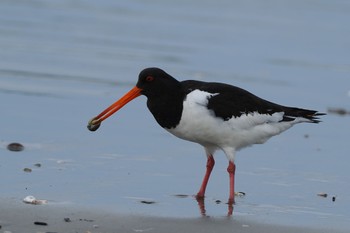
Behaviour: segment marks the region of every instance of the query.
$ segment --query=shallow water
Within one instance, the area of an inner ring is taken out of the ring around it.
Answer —
[[[200,216],[197,203],[192,197],[199,187],[205,167],[204,152],[200,146],[174,138],[157,125],[146,107],[144,97],[138,98],[105,122],[97,132],[91,133],[86,128],[87,121],[113,102],[133,86],[141,69],[150,66],[161,67],[179,79],[195,79],[227,82],[247,89],[266,99],[283,104],[316,109],[325,113],[330,106],[350,109],[350,56],[350,31],[347,25],[350,18],[350,4],[346,1],[248,1],[222,1],[213,3],[209,1],[173,2],[153,1],[149,2],[131,1],[123,3],[108,0],[100,1],[58,1],[26,0],[26,1],[0,1],[0,96],[2,113],[0,171],[1,196],[21,199],[28,195],[46,199],[53,203],[67,203],[89,205],[118,212],[159,216],[192,217]],[[350,209],[349,200],[349,116],[327,115],[319,125],[299,125],[263,145],[259,145],[240,151],[237,156],[237,189],[246,193],[245,197],[237,199],[233,215],[271,223],[304,225],[322,227],[349,228]],[[227,160],[220,151],[207,192],[206,205],[207,215],[214,217],[225,216],[227,211],[228,179],[226,172]],[[26,148],[21,152],[10,152],[5,148],[9,142],[21,142]],[[330,194],[327,198],[317,197],[322,192]],[[142,204],[142,200],[155,201],[155,204]],[[23,168],[32,168],[32,173],[23,172]],[[183,193],[184,198],[176,197]]]

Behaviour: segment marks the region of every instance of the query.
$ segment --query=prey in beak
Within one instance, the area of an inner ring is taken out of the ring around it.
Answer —
[[[137,97],[141,95],[141,93],[142,89],[136,86],[133,88],[127,93],[117,101],[107,108],[97,116],[91,119],[88,123],[87,128],[91,131],[96,131],[100,126],[102,122],[120,109],[129,102]]]

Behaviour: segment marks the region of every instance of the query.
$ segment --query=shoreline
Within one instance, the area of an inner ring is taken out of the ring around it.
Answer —
[[[277,224],[265,223],[261,223],[257,221],[245,220],[244,216],[232,217],[197,217],[188,218],[160,217],[144,215],[115,213],[88,207],[83,207],[70,204],[56,204],[34,205],[22,203],[16,200],[0,199],[1,212],[0,213],[0,228],[2,232],[8,231],[13,232],[67,232],[104,232],[108,233],[117,232],[146,232],[155,233],[166,232],[170,233],[181,232],[209,232],[222,232],[222,233],[235,231],[235,233],[261,233],[282,232],[287,233],[298,232],[315,233],[330,232],[341,233],[346,231],[342,231],[331,229],[323,229],[293,226],[286,226]]]

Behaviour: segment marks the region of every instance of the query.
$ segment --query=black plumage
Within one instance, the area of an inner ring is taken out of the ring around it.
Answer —
[[[157,68],[147,68],[140,73],[137,87],[143,89],[142,94],[148,97],[147,105],[157,122],[164,128],[174,128],[180,122],[183,106],[183,102],[186,98],[187,94],[195,90],[199,90],[214,94],[208,100],[207,108],[213,111],[216,117],[221,117],[225,122],[233,117],[237,117],[255,112],[262,114],[272,114],[278,112],[285,112],[282,121],[292,121],[299,116],[309,120],[313,123],[319,123],[318,116],[325,115],[314,110],[283,106],[267,101],[241,88],[223,83],[197,81],[193,80],[188,80],[180,82],[162,70]]]

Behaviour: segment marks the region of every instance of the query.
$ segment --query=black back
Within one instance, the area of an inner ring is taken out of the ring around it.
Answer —
[[[217,117],[221,117],[224,120],[228,120],[234,117],[239,117],[244,114],[248,114],[253,112],[257,112],[263,114],[272,114],[276,112],[284,112],[285,114],[282,121],[291,121],[298,117],[303,117],[310,120],[314,123],[318,123],[319,122],[315,116],[324,115],[324,114],[317,113],[317,111],[284,106],[267,101],[239,87],[221,83],[205,82],[190,80],[181,82],[183,86],[187,91],[188,93],[195,89],[197,89],[211,93],[218,93],[218,95],[214,95],[209,99],[207,108],[213,110],[213,111]]]
[[[206,82],[190,80],[180,82],[159,68],[147,68],[140,73],[138,82],[136,86],[142,89],[141,93],[147,97],[147,106],[158,123],[164,128],[172,128],[177,126],[181,119],[183,107],[183,102],[186,98],[187,94],[197,89],[199,90],[218,94],[209,98],[207,108],[213,111],[216,117],[221,117],[225,122],[233,117],[237,117],[254,112],[271,115],[276,112],[284,112],[285,114],[282,121],[291,121],[298,117],[303,117],[310,120],[310,122],[316,123],[320,122],[316,116],[325,115],[321,113],[317,113],[317,111],[283,106],[264,100],[241,88],[226,84],[220,83]]]

